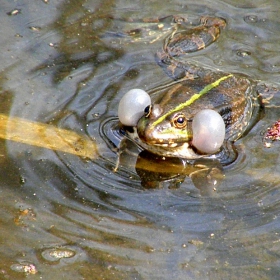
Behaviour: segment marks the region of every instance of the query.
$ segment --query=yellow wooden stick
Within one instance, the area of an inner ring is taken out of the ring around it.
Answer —
[[[92,140],[87,137],[78,134],[72,131],[67,130],[59,128],[54,126],[36,122],[33,122],[19,118],[15,117],[10,117],[6,115],[0,114],[0,138],[40,147],[55,150],[93,159],[97,156],[97,149],[96,145]]]

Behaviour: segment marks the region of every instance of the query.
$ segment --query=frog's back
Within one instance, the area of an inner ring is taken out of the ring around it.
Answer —
[[[191,121],[194,116],[200,111],[206,109],[212,109],[218,112],[224,120],[226,128],[226,139],[233,141],[237,140],[247,129],[253,115],[257,114],[259,110],[261,101],[255,89],[255,83],[243,75],[236,75],[219,72],[205,71],[199,78],[184,80],[153,93],[152,96],[153,103],[158,104],[163,108],[162,115],[166,114],[175,108],[189,100],[191,100],[179,110],[175,110],[174,113],[182,112],[186,115],[187,119]],[[198,94],[200,97],[195,99]]]

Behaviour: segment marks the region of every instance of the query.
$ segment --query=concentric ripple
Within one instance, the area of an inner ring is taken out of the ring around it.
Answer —
[[[149,89],[169,80],[154,60],[154,52],[162,46],[164,35],[152,33],[162,29],[147,20],[156,15],[182,14],[182,7],[193,17],[209,14],[227,18],[229,26],[210,50],[203,50],[203,57],[194,54],[187,59],[230,72],[242,72],[258,79],[262,78],[272,83],[279,81],[279,69],[272,66],[279,53],[279,26],[278,19],[279,1],[268,1],[265,6],[258,1],[233,4],[211,1],[205,5],[190,1],[186,10],[185,1],[176,1],[162,6],[162,1],[120,2],[116,5],[106,1],[36,1],[21,3],[4,1],[0,11],[3,35],[0,40],[2,53],[1,68],[1,114],[69,131],[92,141],[97,149],[95,158],[80,156],[60,150],[18,142],[13,139],[1,141],[1,169],[0,176],[2,201],[1,206],[1,276],[6,279],[19,279],[39,277],[46,279],[62,279],[66,274],[69,279],[94,279],[95,275],[102,279],[275,279],[279,276],[280,242],[279,200],[280,172],[279,143],[274,143],[270,149],[263,147],[261,133],[279,116],[277,108],[267,110],[265,116],[252,131],[236,144],[243,153],[238,162],[222,172],[215,162],[210,161],[211,174],[198,161],[195,166],[179,159],[163,160],[143,153],[130,141],[123,142],[118,129],[117,106],[124,93],[133,88]],[[128,35],[118,29],[141,31],[144,23],[148,23],[154,43],[149,45],[147,40],[136,40],[130,45]],[[250,56],[236,54],[238,50],[250,50]],[[198,189],[194,183],[196,177],[204,178]],[[21,11],[13,15],[6,14],[16,9]]]

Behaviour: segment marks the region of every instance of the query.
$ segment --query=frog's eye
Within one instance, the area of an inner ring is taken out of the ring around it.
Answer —
[[[148,105],[150,106],[145,107],[144,112],[145,117],[149,117],[151,113],[152,109],[152,105]]]
[[[181,113],[177,115],[173,118],[172,122],[174,127],[175,126],[177,128],[181,129],[185,127],[186,127],[187,123],[187,119],[185,115]]]

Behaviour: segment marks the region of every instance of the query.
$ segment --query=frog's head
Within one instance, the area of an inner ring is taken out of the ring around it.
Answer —
[[[178,107],[165,113],[159,104],[155,104],[146,107],[144,116],[138,121],[137,128],[137,132],[144,148],[150,151],[167,156],[177,156],[192,159],[197,158],[204,154],[212,154],[218,151],[224,141],[225,133],[225,125],[223,119],[216,111],[208,109],[202,110],[193,116],[185,113],[181,110],[178,111]]]
[[[168,147],[175,147],[181,143],[187,142],[191,141],[192,137],[192,131],[190,127],[192,120],[187,118],[183,112],[170,112],[163,114],[163,109],[158,103],[153,105],[147,106],[144,112],[144,116],[139,119],[137,126],[137,131],[140,139],[144,142],[150,145],[156,145]]]
[[[154,104],[146,107],[144,116],[139,119],[137,126],[137,133],[141,141],[142,146],[149,151],[168,156],[175,156],[185,157],[190,159],[198,157],[191,146],[192,136],[192,131],[191,126],[192,120],[187,118],[184,113],[178,112],[163,114],[163,110],[159,104]]]

